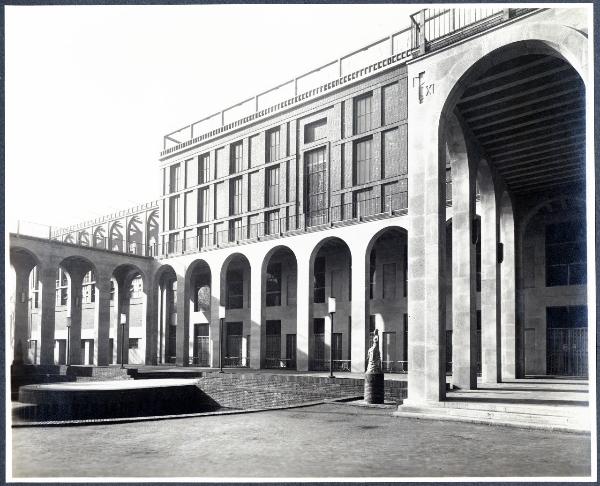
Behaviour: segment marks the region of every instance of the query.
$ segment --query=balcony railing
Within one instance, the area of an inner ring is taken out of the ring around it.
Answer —
[[[310,367],[312,371],[330,371],[330,359],[321,359],[315,358],[311,360],[311,367]],[[351,360],[343,360],[333,360],[333,371],[342,372],[351,372]]]
[[[371,75],[374,70],[386,68],[395,64],[402,63],[411,58],[456,42],[514,18],[536,10],[524,8],[514,9],[463,7],[457,8],[426,8],[412,14],[403,29],[329,62],[321,66],[184,127],[165,135],[161,157],[252,121],[309,99],[327,91]]]

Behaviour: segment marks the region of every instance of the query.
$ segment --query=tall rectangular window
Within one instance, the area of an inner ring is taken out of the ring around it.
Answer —
[[[354,134],[359,134],[371,130],[372,126],[372,96],[370,92],[368,95],[362,96],[354,100]]]
[[[306,144],[314,142],[321,139],[326,138],[327,134],[327,117],[309,124],[305,125],[304,130],[304,143]]]
[[[279,226],[280,222],[279,215],[279,210],[274,211],[266,212],[266,234],[270,235],[279,233],[280,229]]]
[[[206,187],[199,190],[198,205],[198,221],[196,222],[202,223],[210,221],[210,208],[209,189],[210,188]]]
[[[280,159],[280,130],[278,126],[277,128],[267,131],[266,150],[266,162],[271,162]]]
[[[68,280],[66,272],[59,268],[57,274],[56,285],[56,289],[55,306],[66,306],[68,303]]]
[[[372,140],[370,139],[355,142],[354,150],[355,166],[354,171],[355,179],[354,184],[364,184],[371,181],[372,151]]]
[[[554,286],[579,285],[586,284],[587,278],[586,265],[587,261],[586,248],[586,226],[584,220],[577,220],[547,225],[545,235],[546,261],[546,283],[547,287]]]
[[[197,182],[196,182],[198,178],[197,173],[197,164],[195,159],[189,159],[185,161],[185,188],[187,188],[195,186]]]
[[[325,303],[325,257],[320,257],[315,259],[314,268],[314,303]]]
[[[281,306],[281,287],[282,267],[281,263],[271,263],[267,266],[266,283],[266,306]]]
[[[230,215],[234,215],[242,213],[243,194],[242,193],[242,177],[238,177],[230,180]]]
[[[211,246],[210,235],[208,226],[205,226],[198,228],[198,244],[199,248],[202,248]]]
[[[376,274],[376,250],[372,248],[370,257],[369,280],[369,299],[373,299],[375,294]]]
[[[242,218],[231,220],[229,222],[229,241],[232,242],[242,240],[244,239],[244,229],[242,225]]]
[[[169,230],[175,229],[179,227],[179,196],[173,196],[169,198]]]
[[[267,200],[266,203],[267,207],[274,206],[279,204],[279,191],[280,171],[279,166],[267,169],[266,174],[266,184],[267,188],[266,195]]]
[[[308,225],[316,225],[326,223],[326,207],[327,209],[326,193],[327,173],[325,159],[325,148],[316,150],[305,153],[306,195],[306,212],[308,216],[307,221]]]
[[[368,216],[376,213],[376,208],[374,204],[377,200],[371,198],[371,189],[367,189],[363,190],[354,192],[354,217],[357,218]]]
[[[198,171],[199,179],[198,181],[200,184],[205,183],[211,180],[210,173],[210,154],[207,153],[200,156],[199,161],[199,169]]]
[[[239,172],[243,170],[243,142],[239,142],[231,145],[230,162],[230,172],[231,174]]]
[[[190,191],[185,193],[184,204],[184,226],[188,226],[197,223],[197,212],[198,204],[196,191]]]
[[[170,167],[169,192],[171,193],[180,190],[180,168],[181,168],[180,164],[176,164],[171,166]]]

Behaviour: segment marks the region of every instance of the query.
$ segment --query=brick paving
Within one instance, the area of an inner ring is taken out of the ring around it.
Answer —
[[[325,404],[312,407],[236,415],[208,416],[176,420],[77,427],[27,428],[12,429],[13,451],[13,476],[18,477],[173,477],[230,478],[251,477],[279,478],[358,477],[435,477],[588,476],[590,472],[590,456],[591,440],[589,436],[465,423],[425,421],[393,417],[386,409],[366,409],[335,404]]]

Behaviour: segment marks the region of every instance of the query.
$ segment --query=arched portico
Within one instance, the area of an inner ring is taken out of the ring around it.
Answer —
[[[409,131],[409,282],[408,310],[409,318],[409,376],[408,402],[416,403],[441,400],[445,398],[444,348],[443,317],[445,313],[443,267],[445,236],[444,178],[448,153],[448,136],[451,132],[456,106],[461,119],[470,102],[480,98],[487,78],[494,77],[497,86],[499,77],[514,75],[513,81],[527,86],[528,80],[517,75],[527,63],[545,63],[543,56],[553,56],[569,68],[566,59],[585,81],[587,74],[587,38],[579,32],[560,25],[549,27],[543,22],[530,21],[526,25],[517,22],[481,37],[478,41],[446,49],[442,56],[430,55],[409,65],[409,80],[424,72],[423,84],[409,87],[409,113],[418,113]],[[516,297],[514,263],[515,246],[514,226],[506,206],[504,231],[499,228],[503,245],[501,316],[502,330],[501,355],[503,377],[515,377],[519,373],[515,350],[520,344],[513,316]],[[522,115],[516,103],[507,105],[514,111],[498,119],[508,125],[493,128],[508,136],[512,122],[516,130],[522,127],[518,122],[533,124],[544,120],[542,111],[532,109],[532,120],[515,122]],[[485,142],[499,135],[491,135],[482,142],[481,133],[493,133],[483,122],[474,123],[471,114],[466,121],[467,129],[461,127],[467,141],[474,140],[476,146],[488,147]],[[512,189],[526,171],[520,166],[516,174],[505,169],[510,166],[512,171],[523,159],[511,154],[502,154],[501,159],[508,162],[501,174]],[[472,191],[463,192],[461,199],[456,198],[457,174],[453,173],[453,212],[456,216],[463,206],[470,211]],[[473,385],[472,365],[463,367],[467,371],[459,386]],[[429,97],[422,96],[423,85],[436,86]],[[472,328],[473,312],[465,309],[469,332]],[[492,156],[488,163],[498,167],[498,156]],[[473,357],[472,344],[463,356]],[[471,295],[472,279],[464,279]],[[473,217],[465,217],[466,224],[471,226]],[[541,71],[540,78],[551,74]],[[536,181],[548,182],[536,175]],[[467,305],[454,299],[453,304]],[[546,70],[562,68],[554,65]],[[462,245],[464,250],[472,246]]]

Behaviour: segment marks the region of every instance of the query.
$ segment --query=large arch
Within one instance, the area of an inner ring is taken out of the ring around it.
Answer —
[[[353,353],[357,351],[352,346],[352,251],[346,242],[336,236],[328,236],[317,243],[311,251],[309,261],[309,302],[308,349],[309,369],[316,371],[330,369],[330,358],[333,362],[333,370],[350,371]],[[336,299],[336,309],[333,325],[328,312],[328,300],[331,296]]]
[[[153,291],[153,298],[157,303],[157,319],[155,332],[156,338],[156,360],[157,364],[176,363],[177,301],[177,274],[171,265],[163,264],[157,270],[153,279],[155,283]]]
[[[296,255],[290,247],[283,245],[277,245],[269,250],[262,260],[260,272],[261,277],[260,300],[260,321],[261,343],[261,367],[270,368],[289,368],[296,369],[297,365],[297,276],[298,268]]]
[[[251,315],[251,291],[252,268],[249,260],[244,254],[236,252],[229,255],[222,263],[219,274],[220,292],[220,305],[224,307],[225,315],[222,332],[222,341],[219,340],[219,349],[224,367],[259,367],[260,363],[253,362],[260,360],[260,337],[258,324],[252,322]]]
[[[213,278],[210,266],[204,259],[197,259],[188,266],[185,277],[185,287],[188,291],[189,325],[187,332],[189,338],[182,337],[188,344],[188,361],[195,366],[207,367],[211,365],[210,327],[211,321],[211,314],[213,307],[218,307],[219,303],[213,297]]]
[[[408,368],[407,343],[408,330],[407,325],[408,317],[406,305],[406,299],[408,286],[407,269],[407,232],[405,228],[398,226],[390,226],[382,229],[372,236],[367,246],[365,254],[365,293],[366,311],[368,330],[369,335],[368,348],[371,344],[371,338],[375,329],[379,330],[382,361],[384,372],[395,372],[406,373]]]

